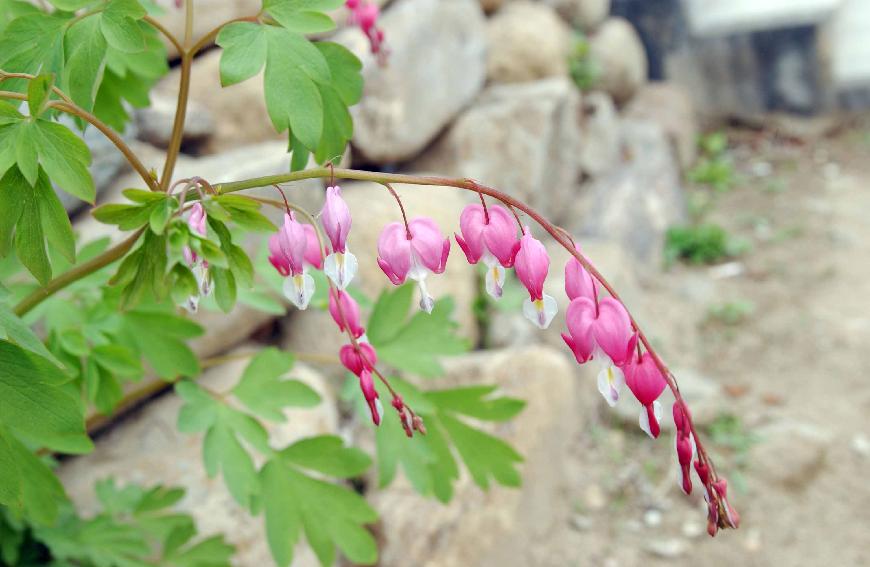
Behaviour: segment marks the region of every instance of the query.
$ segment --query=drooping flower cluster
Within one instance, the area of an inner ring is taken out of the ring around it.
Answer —
[[[197,285],[197,293],[190,295],[184,305],[187,310],[193,313],[197,312],[200,298],[207,296],[211,293],[211,276],[208,262],[198,256],[196,252],[189,246],[184,246],[182,253],[185,261],[195,277]],[[196,202],[191,206],[187,220],[187,226],[192,236],[205,238],[207,234],[207,215],[204,208],[200,202]]]
[[[371,52],[376,55],[380,55],[384,54],[384,31],[378,27],[377,22],[380,12],[379,6],[371,0],[346,0],[345,5],[351,12],[348,20],[349,24],[358,26],[369,41]]]

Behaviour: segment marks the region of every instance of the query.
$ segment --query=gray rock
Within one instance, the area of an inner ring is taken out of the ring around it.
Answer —
[[[164,148],[168,147],[171,137],[176,110],[177,99],[163,90],[155,90],[151,97],[151,105],[147,108],[135,110],[135,120],[138,127],[138,138],[156,146]],[[182,139],[182,144],[200,144],[215,133],[215,124],[210,111],[201,103],[195,100],[189,100],[186,113]]]
[[[697,139],[700,132],[693,101],[689,92],[683,87],[674,83],[657,82],[644,85],[630,102],[625,111],[625,116],[630,118],[655,122],[664,130],[674,148],[682,170],[688,170],[694,163],[697,156]]]
[[[590,39],[590,55],[599,65],[601,72],[596,86],[606,91],[620,104],[627,103],[647,79],[648,63],[646,54],[638,33],[630,23],[622,18],[612,17],[605,21]]]
[[[604,22],[610,11],[611,0],[544,0],[545,3],[555,7],[559,14],[567,21],[587,33],[594,31],[598,26]]]
[[[487,65],[487,78],[493,83],[509,83],[530,81],[550,77],[567,75],[567,62],[572,43],[571,30],[548,5],[528,1],[511,2],[487,22],[487,35],[489,46]]]
[[[688,551],[689,545],[685,540],[678,538],[668,538],[664,539],[656,538],[649,541],[644,548],[646,552],[653,556],[666,559],[674,559],[682,556]]]
[[[762,483],[775,484],[791,490],[801,490],[811,483],[825,466],[827,455],[832,439],[831,433],[812,424],[794,421],[781,421],[759,429],[754,432],[761,441],[750,449],[748,460],[753,472]]]
[[[656,270],[661,266],[664,236],[668,227],[683,221],[686,217],[685,194],[681,186],[679,168],[667,138],[661,128],[654,123],[624,120],[621,127],[625,160],[621,167],[604,176],[587,183],[581,199],[576,200],[574,219],[580,219],[578,230],[580,234],[620,240],[637,260],[649,268]]]
[[[58,471],[65,488],[81,512],[86,515],[93,513],[98,506],[92,486],[95,480],[113,477],[121,484],[132,482],[150,486],[158,483],[186,488],[186,496],[178,505],[179,510],[190,513],[203,533],[223,533],[237,548],[235,559],[239,565],[271,565],[272,561],[267,545],[261,517],[253,517],[233,500],[220,478],[208,479],[202,461],[202,434],[185,434],[178,431],[176,423],[182,400],[172,393],[167,393],[131,415],[97,440],[96,449],[90,454],[65,461]],[[322,434],[336,434],[338,427],[335,393],[321,375],[298,363],[288,374],[294,378],[300,379],[319,392],[324,401],[313,409],[284,411],[288,421],[281,423],[265,422],[273,447],[280,448],[303,437]],[[232,387],[240,377],[248,361],[242,358],[208,370],[197,381],[216,390],[223,391]],[[317,565],[316,558],[307,546],[299,546],[296,560],[299,565]],[[240,352],[256,351],[252,344],[241,348]]]
[[[593,177],[601,175],[614,169],[620,161],[621,140],[619,115],[612,99],[607,93],[600,91],[594,91],[583,95],[582,106],[583,110],[581,119],[582,143],[578,157],[583,174]]]
[[[578,122],[580,95],[568,79],[554,78],[536,82],[488,87],[471,108],[462,114],[433,148],[412,166],[416,169],[472,178],[503,191],[529,204],[552,220],[560,222],[570,214],[569,205],[574,199],[579,170],[577,155],[580,150],[581,138]]]
[[[334,39],[350,48],[364,61],[364,92],[361,102],[350,109],[354,119],[354,146],[368,159],[377,163],[387,163],[405,160],[417,154],[476,96],[484,84],[486,63],[485,21],[478,0],[400,0],[391,4],[381,19],[389,50],[387,65],[380,65],[370,53],[367,41],[358,29],[349,29],[337,34]]]
[[[372,495],[373,505],[381,512],[385,541],[381,556],[382,565],[472,565],[483,567],[506,565],[537,564],[529,558],[539,542],[549,534],[565,526],[572,514],[570,499],[565,494],[573,480],[564,457],[579,430],[582,419],[576,407],[571,364],[558,352],[541,346],[510,350],[481,352],[447,360],[448,375],[436,383],[441,386],[497,384],[504,393],[528,401],[525,410],[507,426],[499,428],[498,434],[514,446],[525,459],[522,473],[526,481],[518,490],[495,487],[484,493],[464,474],[457,484],[454,497],[449,507],[417,495],[402,477],[386,490]]]

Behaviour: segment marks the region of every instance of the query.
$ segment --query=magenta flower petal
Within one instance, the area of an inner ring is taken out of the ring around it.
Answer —
[[[408,225],[411,235],[410,243],[412,250],[420,264],[433,273],[439,274],[444,271],[450,246],[449,239],[445,239],[434,220],[424,217],[412,219]]]
[[[360,307],[350,294],[344,291],[331,288],[329,292],[329,311],[333,319],[343,333],[346,330],[350,331],[354,338],[359,338],[363,335],[365,331],[361,323],[360,312]]]
[[[568,297],[572,300],[578,297],[586,297],[594,301],[598,296],[598,284],[592,276],[582,265],[576,258],[572,257],[566,264],[565,269],[565,290]],[[577,250],[580,251],[578,246]]]
[[[629,315],[621,303],[613,298],[607,297],[599,301],[597,321],[594,328],[594,335],[596,343],[607,356],[617,365],[623,364],[631,354],[627,347],[632,337],[632,330]]]
[[[321,221],[324,229],[331,243],[333,252],[344,253],[346,248],[346,242],[352,223],[352,219],[349,207],[342,197],[340,186],[327,187],[325,202],[324,206],[321,212]]]
[[[532,236],[530,230],[526,227],[524,236],[520,239],[520,246],[514,258],[514,267],[518,278],[528,290],[531,300],[541,300],[543,296],[543,286],[548,272],[550,260],[547,251],[543,244]]]
[[[405,226],[398,222],[393,222],[385,226],[378,239],[378,264],[393,284],[398,285],[403,284],[411,267],[411,244],[407,237]]]
[[[317,269],[322,269],[323,265],[323,256],[328,254],[328,247],[322,253],[319,247],[319,240],[317,236],[316,229],[311,224],[302,224],[306,237],[306,246],[304,254],[304,261],[308,264]]]

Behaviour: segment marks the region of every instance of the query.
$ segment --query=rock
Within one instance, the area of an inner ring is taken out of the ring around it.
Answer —
[[[613,17],[606,20],[590,39],[590,55],[598,64],[601,71],[596,85],[610,94],[619,105],[629,101],[647,79],[648,63],[643,45],[637,32],[628,21],[618,17]]]
[[[317,360],[323,359],[322,364],[312,360],[311,364],[331,378],[340,378],[346,375],[346,370],[338,363],[338,353],[341,346],[348,343],[347,335],[339,331],[330,314],[326,311],[314,309],[308,309],[304,311],[293,310],[281,321],[282,333],[282,340],[281,345],[284,350],[297,353],[304,359],[306,355]],[[367,320],[369,313],[365,312],[363,316],[363,321]]]
[[[610,11],[611,0],[544,0],[544,2],[554,7],[561,16],[569,23],[587,33],[594,31],[598,26],[604,22]]]
[[[473,565],[481,567],[530,564],[529,556],[542,538],[566,525],[573,513],[572,502],[564,494],[573,479],[567,472],[566,451],[579,431],[580,416],[575,406],[574,385],[570,363],[558,352],[544,347],[527,347],[520,349],[480,352],[446,360],[448,374],[438,385],[498,384],[505,393],[525,400],[529,403],[521,414],[498,432],[525,457],[521,472],[526,481],[518,490],[492,486],[488,492],[481,491],[465,473],[457,483],[455,495],[449,507],[419,496],[401,479],[372,497],[373,505],[380,511],[386,540],[381,555],[382,565]]]
[[[286,133],[282,134],[275,132],[266,109],[262,74],[228,87],[221,87],[219,65],[221,50],[217,49],[205,53],[195,59],[191,71],[191,82],[189,99],[195,108],[203,109],[215,118],[214,131],[207,145],[203,150],[207,153],[217,153],[239,147],[269,140],[286,139]],[[159,82],[154,91],[153,96],[173,100],[177,97],[181,69],[175,68]],[[260,8],[258,3],[255,12]]]
[[[262,5],[260,0],[197,0],[194,7],[193,30],[193,39],[197,40],[221,24],[231,19],[248,16],[255,16],[260,12]],[[180,41],[184,38],[185,16],[185,7],[176,7],[176,0],[158,0],[157,2],[165,12],[154,17]],[[160,35],[167,48],[169,57],[175,59],[179,54],[172,44]]]
[[[584,95],[582,102],[582,116],[581,120],[582,142],[578,157],[583,174],[593,177],[601,175],[614,169],[620,161],[620,125],[619,116],[612,99],[606,92],[594,91]]]
[[[693,370],[675,367],[672,371],[678,382],[681,394],[688,405],[694,422],[698,427],[706,427],[713,423],[724,410],[721,389],[718,384],[707,377]],[[603,398],[599,397],[599,404],[603,413],[612,413],[628,426],[637,428],[639,434],[643,434],[637,425],[641,406],[627,388],[622,389],[619,400],[614,408],[609,408]],[[667,387],[659,398],[663,411],[663,417],[660,422],[663,434],[670,434],[674,429],[673,421],[671,412],[675,397]],[[593,370],[597,373],[598,367],[592,362]]]
[[[138,130],[138,138],[149,143],[162,148],[168,147],[171,137],[177,102],[176,97],[170,95],[164,90],[155,90],[151,96],[151,105],[147,108],[135,110],[135,119]],[[183,145],[196,145],[202,143],[215,133],[215,124],[211,113],[205,108],[203,104],[195,100],[189,100],[187,108],[182,140]]]
[[[646,552],[653,556],[668,559],[674,559],[683,556],[688,550],[688,544],[685,540],[678,538],[672,538],[660,539],[656,538],[649,541],[644,548]]]
[[[625,116],[630,118],[655,122],[664,130],[674,149],[682,170],[686,171],[693,165],[697,157],[697,139],[699,135],[699,127],[691,95],[685,88],[674,83],[657,82],[644,85],[630,102],[625,111]]]
[[[178,431],[176,423],[182,400],[172,393],[167,393],[138,410],[98,439],[95,450],[86,456],[66,460],[57,471],[70,496],[82,513],[88,515],[95,511],[97,504],[93,489],[94,480],[113,477],[121,484],[133,482],[148,486],[162,484],[186,488],[186,496],[178,505],[179,511],[191,513],[201,533],[207,534],[222,533],[237,547],[236,562],[240,565],[271,565],[272,561],[267,545],[261,518],[252,516],[232,499],[221,478],[208,479],[202,461],[202,434],[185,434]],[[298,363],[288,375],[303,381],[320,393],[324,401],[313,409],[285,411],[288,420],[283,423],[265,422],[273,447],[280,448],[300,438],[322,434],[335,434],[339,428],[335,393],[322,375]],[[236,383],[248,361],[241,358],[208,370],[197,381],[220,392]],[[300,565],[315,565],[317,561],[307,546],[300,546],[296,559]],[[240,352],[252,352],[255,346],[247,345]]]
[[[377,240],[384,226],[390,222],[401,221],[401,213],[395,201],[383,187],[374,183],[348,183],[343,186],[343,196],[354,214],[359,215],[351,230],[348,242],[349,248],[358,258],[359,268],[356,283],[369,297],[376,298],[382,289],[393,287],[377,264]],[[454,300],[455,306],[454,317],[460,324],[460,333],[474,341],[477,335],[473,306],[477,293],[476,268],[469,265],[462,251],[453,242],[445,273],[428,278],[426,283],[431,294],[436,298],[450,295]],[[444,235],[452,239],[453,233],[459,231],[459,216],[468,199],[462,190],[448,188],[404,186],[395,188],[402,200],[409,219],[420,216],[426,216],[435,220]]]
[[[489,44],[487,63],[487,78],[494,83],[526,82],[549,77],[567,75],[567,63],[572,44],[571,30],[558,16],[553,9],[544,4],[528,1],[511,2],[488,21],[486,31]]]
[[[475,103],[461,115],[433,148],[413,164],[412,168],[454,176],[469,177],[500,190],[529,204],[555,222],[561,222],[569,213],[569,204],[575,199],[575,186],[579,176],[578,154],[581,142],[578,120],[580,109],[580,94],[566,78],[554,78],[536,82],[488,87]]]
[[[110,140],[100,131],[89,125],[83,134],[79,129],[71,117],[63,115],[59,121],[81,137],[90,151],[92,160],[89,169],[94,181],[97,197],[103,194],[111,185],[114,179],[121,173],[131,169],[124,156]],[[54,189],[68,213],[73,214],[81,210],[86,203],[57,188]],[[129,123],[124,133],[120,133],[122,139],[128,144],[136,138],[136,124]]]
[[[668,227],[685,221],[686,215],[685,195],[681,186],[679,169],[667,138],[659,126],[654,123],[624,120],[621,126],[624,160],[621,167],[586,184],[581,199],[575,199],[573,218],[579,220],[576,230],[579,234],[619,240],[640,263],[653,270],[658,270],[662,264],[664,235]]]
[[[486,60],[485,21],[478,0],[400,0],[391,4],[381,20],[389,51],[389,61],[382,67],[369,52],[368,44],[360,30],[349,29],[337,34],[334,39],[350,48],[364,61],[364,91],[361,103],[351,108],[354,124],[353,144],[365,158],[377,163],[387,163],[405,160],[417,154],[476,96],[484,84]]]
[[[793,490],[801,490],[814,480],[825,465],[828,449],[831,443],[831,434],[813,424],[794,421],[781,421],[754,431],[760,441],[751,448],[747,461],[763,486],[768,483],[777,485]]]
[[[867,435],[860,433],[853,435],[850,445],[851,449],[859,456],[863,458],[870,458],[870,439]]]

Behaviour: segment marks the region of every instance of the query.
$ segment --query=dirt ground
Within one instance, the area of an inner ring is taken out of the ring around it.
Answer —
[[[679,266],[650,282],[645,297],[654,318],[652,334],[671,366],[695,368],[717,385],[721,413],[704,436],[722,472],[731,479],[731,499],[742,515],[742,528],[711,539],[705,534],[705,516],[697,489],[690,499],[677,490],[670,434],[652,444],[633,427],[622,426],[604,411],[594,412],[572,458],[577,477],[570,495],[573,511],[564,524],[526,558],[530,564],[628,566],[644,564],[781,566],[870,565],[870,339],[870,119],[861,117],[830,134],[797,139],[772,130],[732,130],[728,132],[737,175],[736,187],[718,195],[707,220],[719,223],[750,246],[729,268]]]

